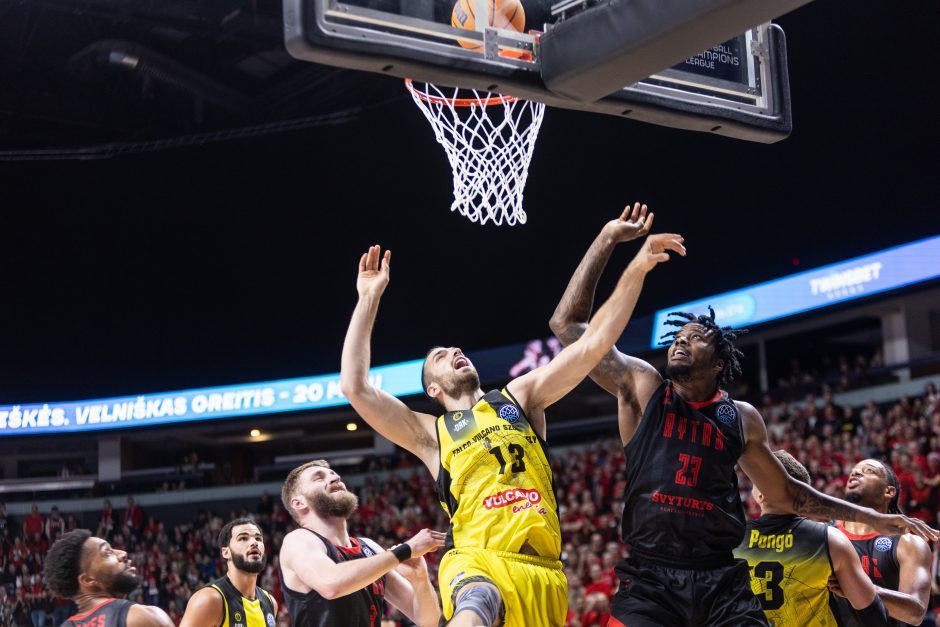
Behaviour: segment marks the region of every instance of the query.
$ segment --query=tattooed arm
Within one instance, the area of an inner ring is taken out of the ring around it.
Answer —
[[[636,202],[632,209],[628,205],[620,217],[607,223],[589,248],[572,277],[550,321],[550,327],[562,344],[567,346],[578,340],[586,330],[591,316],[597,283],[616,244],[646,236],[652,225],[654,213],[647,214],[647,206]],[[623,354],[614,346],[590,373],[591,378],[610,393],[618,397],[621,435],[624,445],[631,438],[647,401],[661,381],[659,373],[645,361]]]
[[[804,483],[791,478],[772,452],[763,418],[755,408],[747,403],[736,401],[742,420],[746,443],[744,452],[739,459],[740,466],[770,505],[791,513],[819,520],[837,520],[859,522],[871,526],[880,533],[887,535],[896,535],[910,532],[932,541],[938,538],[937,532],[919,520],[900,515],[881,514],[870,508],[860,506],[823,494]]]

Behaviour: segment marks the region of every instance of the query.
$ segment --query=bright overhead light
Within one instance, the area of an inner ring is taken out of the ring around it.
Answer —
[[[346,428],[349,431],[355,431],[358,429],[358,425],[354,422],[351,422],[347,423]]]
[[[250,430],[250,437],[255,438],[260,437],[261,433],[260,429],[255,428]]]

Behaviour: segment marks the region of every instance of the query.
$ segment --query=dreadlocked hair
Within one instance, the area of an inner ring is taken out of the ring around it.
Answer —
[[[887,514],[903,514],[899,504],[901,493],[901,486],[898,477],[888,462],[882,462],[887,485],[895,488],[895,494],[887,505]]]
[[[713,336],[716,350],[716,358],[721,359],[725,364],[718,376],[718,387],[725,387],[742,374],[741,361],[743,354],[734,344],[737,338],[747,333],[749,329],[734,329],[730,327],[721,327],[715,321],[715,310],[708,305],[709,314],[696,315],[688,312],[669,312],[668,317],[676,317],[681,319],[667,319],[664,324],[670,326],[681,328],[688,324],[693,323],[701,325]],[[660,338],[662,345],[670,345],[680,330],[664,333]]]

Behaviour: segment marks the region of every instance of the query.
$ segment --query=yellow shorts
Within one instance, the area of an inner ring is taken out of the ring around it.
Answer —
[[[471,582],[485,580],[493,583],[499,589],[505,609],[505,627],[561,627],[565,622],[568,606],[567,581],[560,561],[536,556],[505,552],[474,549],[452,549],[444,555],[439,568],[439,585],[445,617],[449,621],[454,614],[455,594],[465,585]]]

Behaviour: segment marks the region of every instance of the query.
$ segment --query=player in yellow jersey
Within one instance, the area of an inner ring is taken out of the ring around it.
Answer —
[[[887,626],[887,614],[874,585],[867,576],[851,543],[837,530],[824,523],[809,520],[771,506],[756,486],[751,493],[761,508],[762,517],[748,522],[744,540],[735,552],[735,557],[747,560],[750,568],[752,589],[760,601],[769,623],[774,627],[834,627],[839,623],[831,607],[833,601],[828,586],[831,577],[835,577],[852,606],[870,627]],[[793,479],[809,484],[810,476],[806,468],[787,452],[780,450],[773,453]]]
[[[484,393],[474,366],[459,348],[434,347],[426,356],[422,380],[426,392],[447,411],[439,417],[412,411],[397,399],[369,384],[370,338],[380,298],[389,280],[390,254],[373,245],[360,261],[357,285],[359,296],[343,348],[341,381],[343,393],[363,418],[381,434],[419,457],[437,480],[440,499],[451,519],[448,550],[440,563],[439,582],[445,616],[453,626],[557,627],[564,623],[567,607],[567,584],[559,561],[561,536],[546,445],[545,410],[581,382],[619,337],[634,307],[646,274],[669,257],[667,250],[684,255],[681,236],[670,234],[650,235],[619,280],[609,300],[597,312],[584,335],[547,364],[509,382],[503,390]],[[640,215],[638,204],[631,215],[629,207],[620,218],[625,224],[620,242],[646,235],[654,216]],[[485,305],[489,296],[481,288],[479,301]]]
[[[219,550],[226,563],[226,574],[195,593],[187,604],[180,627],[270,627],[275,621],[278,611],[276,602],[269,592],[257,585],[257,576],[266,566],[266,552],[262,532],[258,524],[247,518],[238,518],[229,522],[221,529],[218,539]]]

